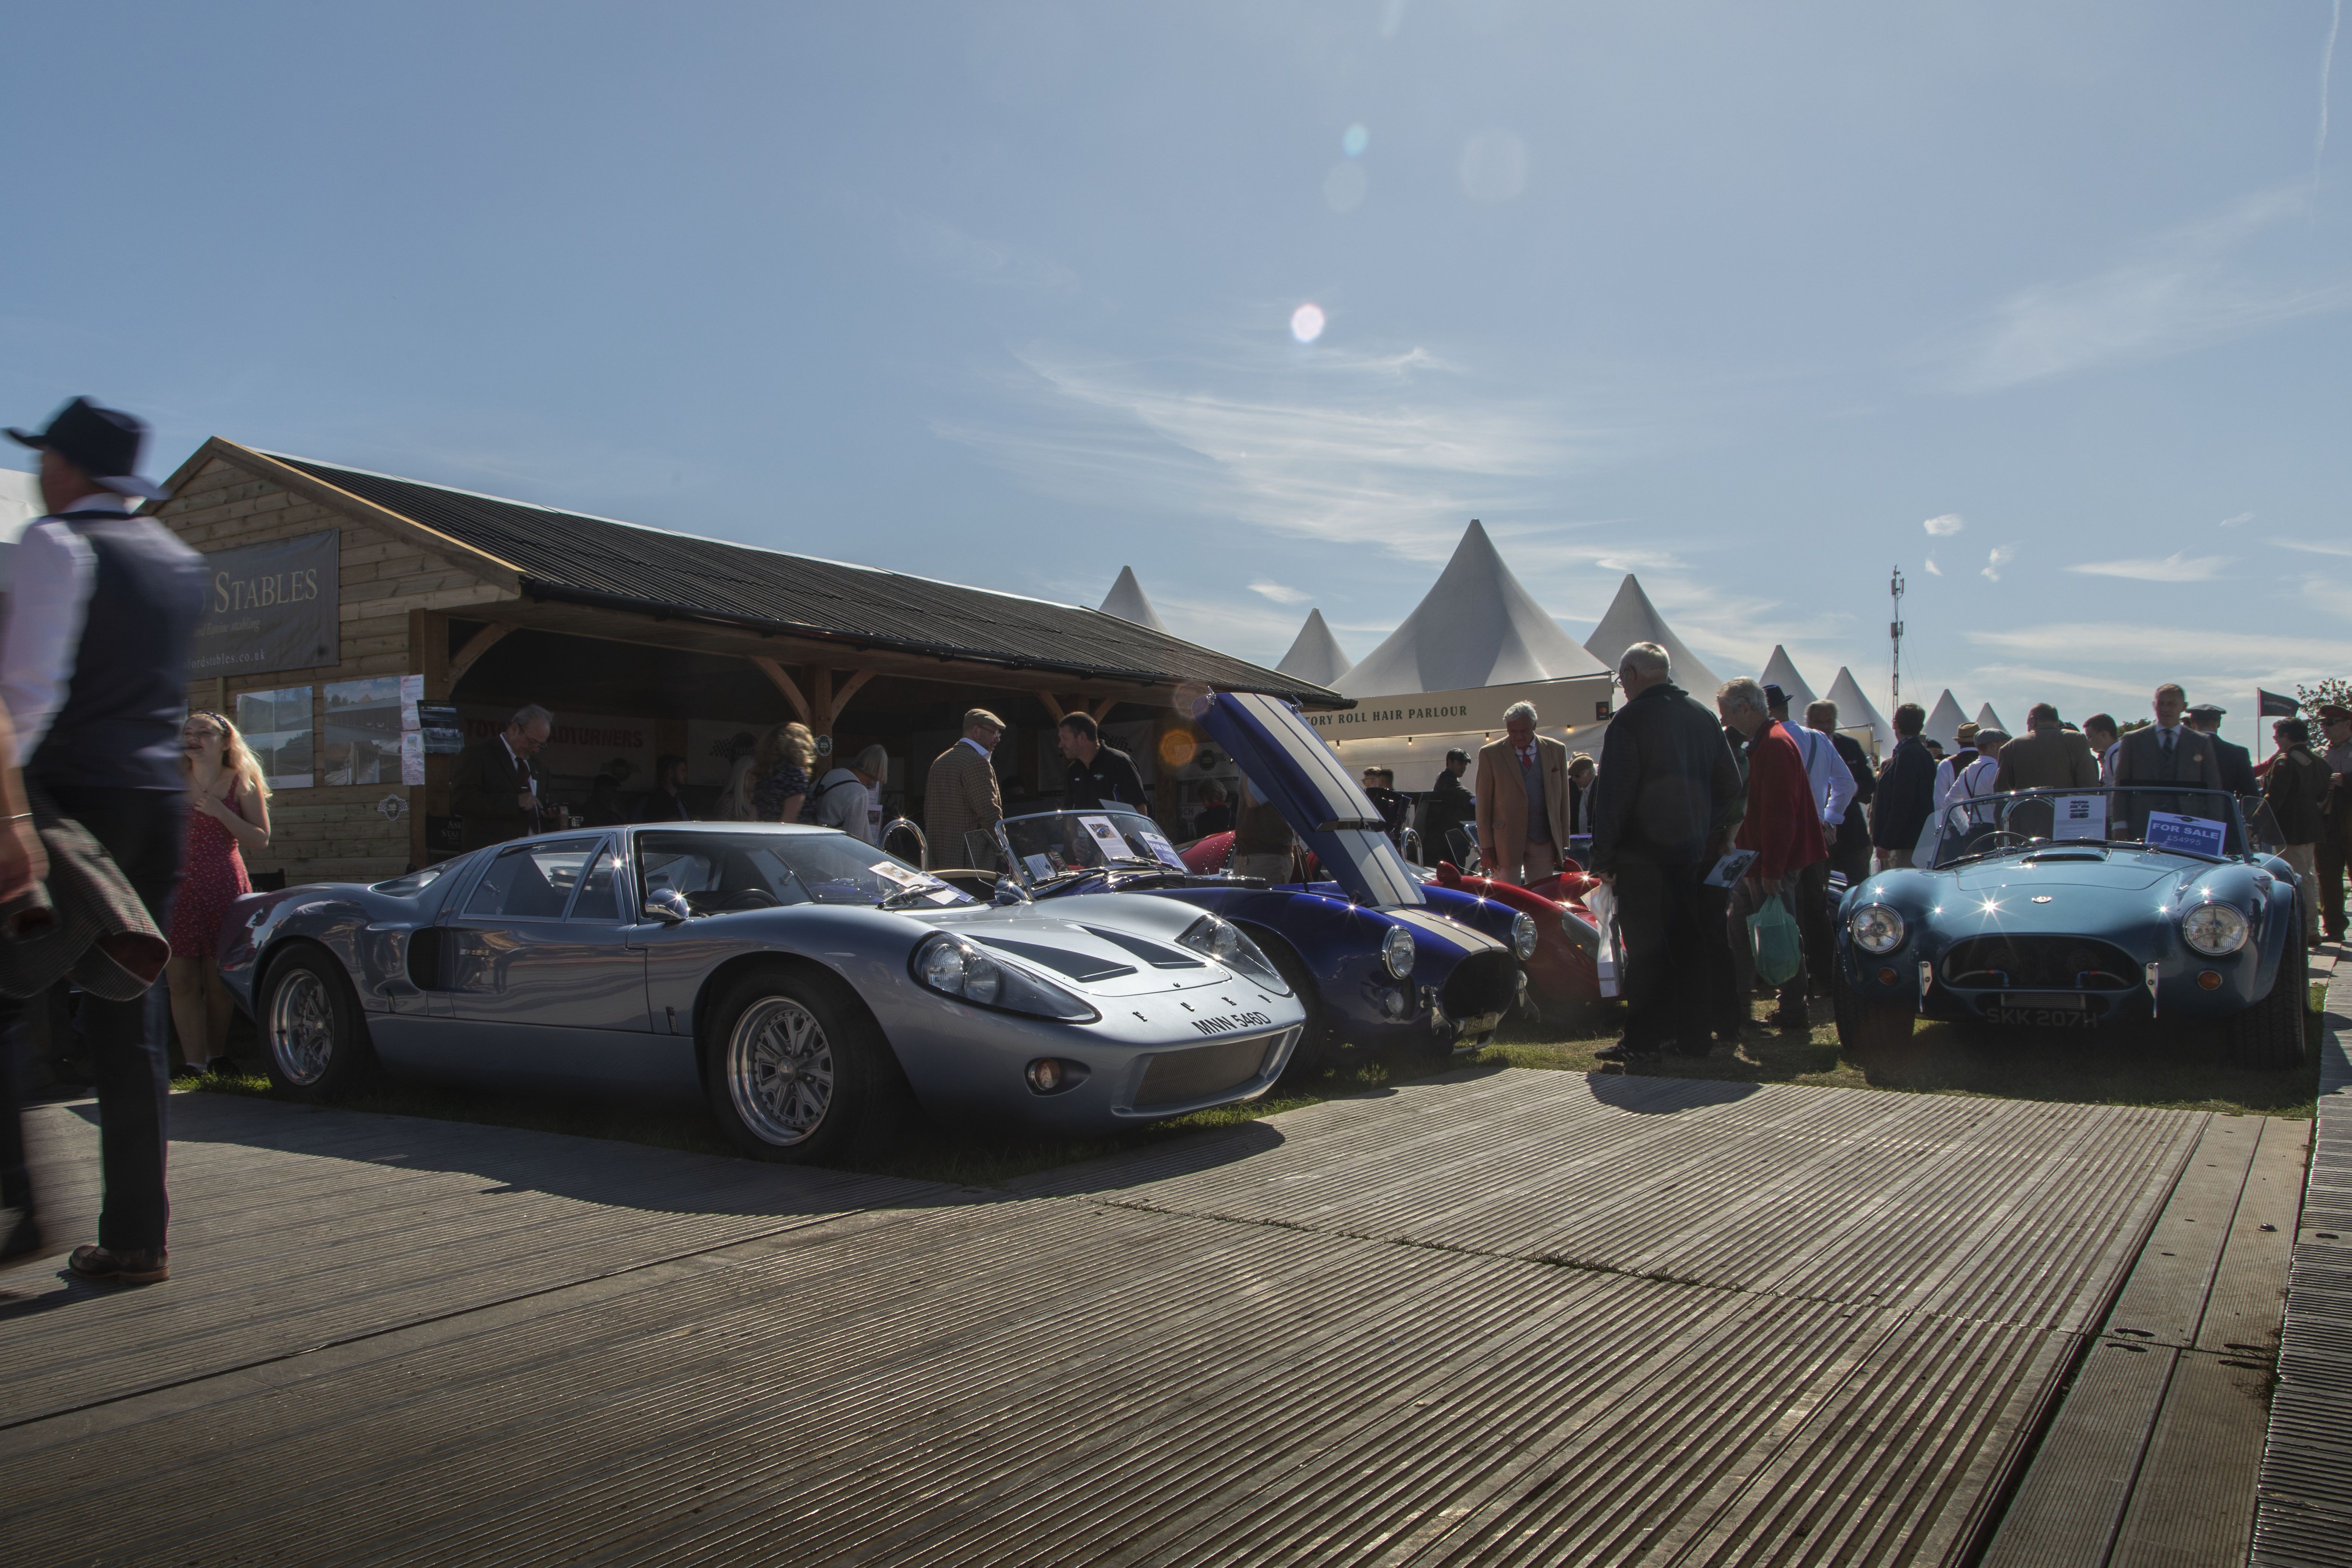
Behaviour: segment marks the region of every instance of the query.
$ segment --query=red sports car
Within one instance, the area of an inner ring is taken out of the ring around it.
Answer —
[[[1439,884],[1488,899],[1534,917],[1538,933],[1537,952],[1523,963],[1531,996],[1543,1007],[1559,1014],[1597,1004],[1602,1000],[1597,962],[1601,937],[1596,921],[1582,902],[1584,893],[1598,882],[1577,869],[1523,887],[1483,876],[1465,875],[1452,862],[1441,862],[1434,872]]]

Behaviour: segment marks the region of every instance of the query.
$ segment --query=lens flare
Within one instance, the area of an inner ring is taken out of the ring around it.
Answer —
[[[1351,159],[1360,157],[1367,149],[1369,142],[1369,129],[1359,121],[1350,125],[1342,135],[1341,147],[1344,155]]]
[[[1326,318],[1324,311],[1315,304],[1310,302],[1300,305],[1294,312],[1290,321],[1290,327],[1295,339],[1302,344],[1312,343],[1318,340],[1325,329]]]

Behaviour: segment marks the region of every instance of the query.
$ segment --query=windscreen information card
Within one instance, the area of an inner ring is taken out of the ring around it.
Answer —
[[[2054,840],[2102,840],[2105,837],[2106,797],[2103,795],[2070,795],[2054,799],[2054,822],[2052,836]]]

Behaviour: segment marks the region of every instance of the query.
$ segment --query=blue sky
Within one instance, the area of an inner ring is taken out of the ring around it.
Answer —
[[[12,16],[13,89],[0,103],[18,189],[0,315],[0,399],[18,424],[83,391],[151,416],[163,471],[207,435],[666,526],[1092,604],[1128,563],[1180,634],[1270,662],[1316,605],[1358,658],[1409,611],[1474,515],[1541,602],[1580,637],[1629,569],[1718,672],[1755,668],[1780,640],[1818,687],[1843,663],[1883,694],[1888,568],[1908,574],[1906,693],[2136,714],[2162,678],[2226,703],[2249,739],[2252,686],[2352,671],[2352,176],[2340,68],[2334,142],[2322,148],[2331,0],[1954,6],[1474,4],[449,6],[107,5]],[[1309,345],[1289,325],[1307,301],[1328,321]]]

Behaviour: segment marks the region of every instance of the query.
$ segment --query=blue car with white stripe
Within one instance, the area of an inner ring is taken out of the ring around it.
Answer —
[[[1307,1011],[1307,1031],[1293,1057],[1294,1068],[1314,1067],[1333,1045],[1424,1044],[1447,1052],[1476,1050],[1522,999],[1521,957],[1535,947],[1533,920],[1489,900],[1424,883],[1384,835],[1379,813],[1328,746],[1286,704],[1258,694],[1218,693],[1206,698],[1197,721],[1233,756],[1259,795],[1276,806],[1321,865],[1323,881],[1284,884],[1188,871],[1155,821],[1130,808],[1035,814],[1005,820],[996,833],[1010,875],[997,896],[1043,900],[1109,889],[1177,900],[1218,915],[1259,946]]]

